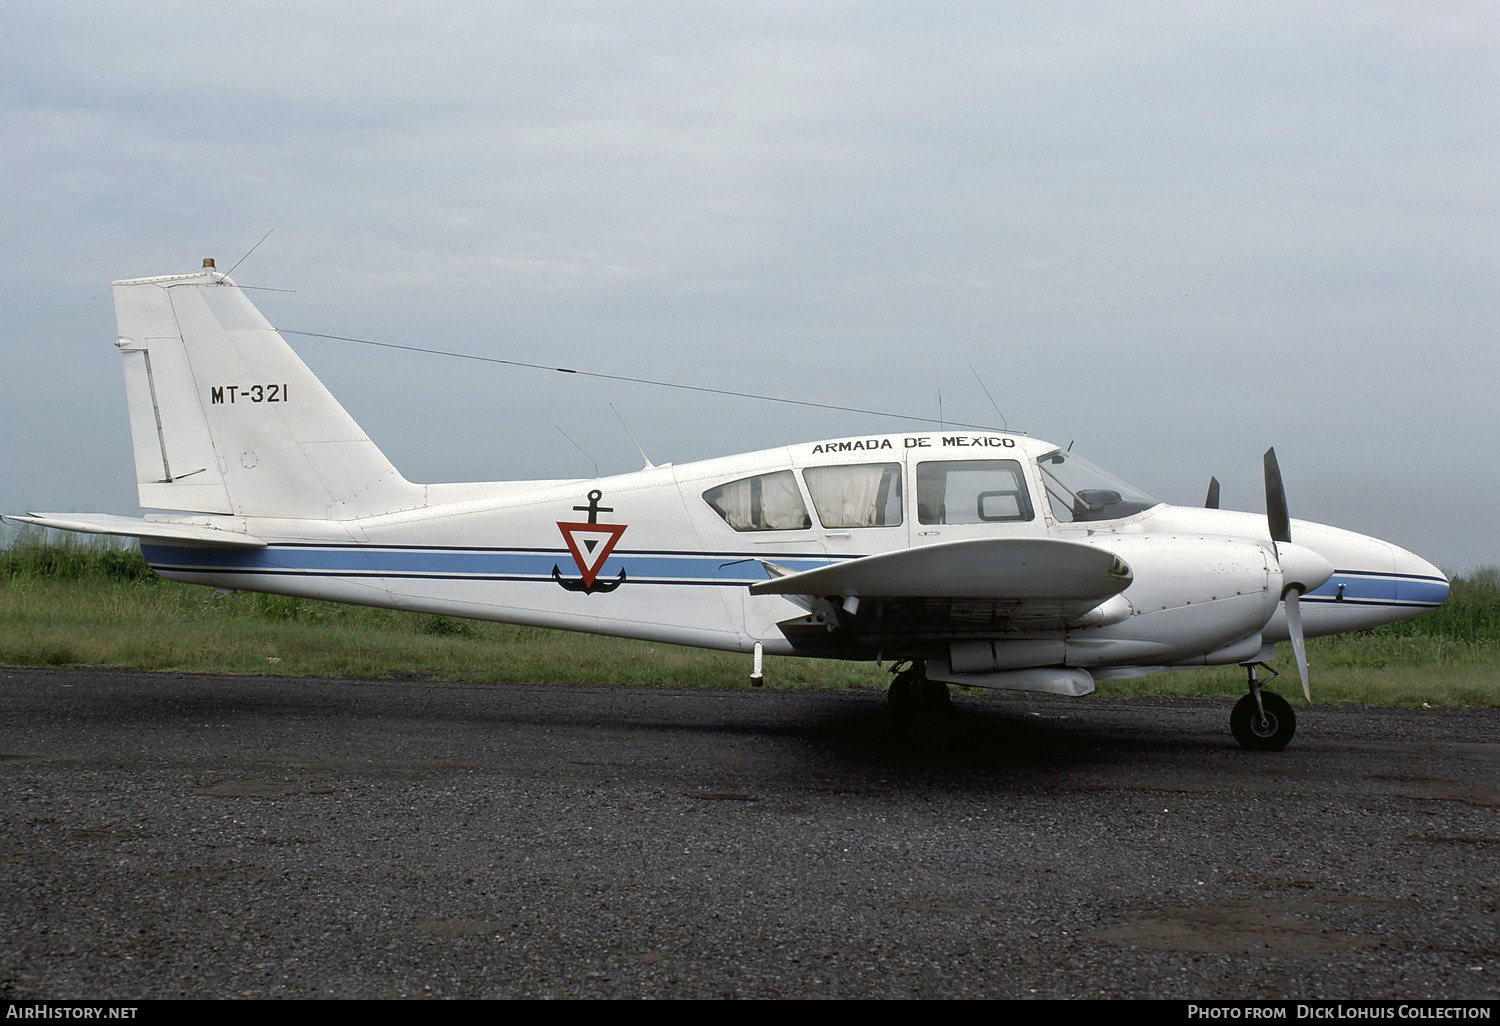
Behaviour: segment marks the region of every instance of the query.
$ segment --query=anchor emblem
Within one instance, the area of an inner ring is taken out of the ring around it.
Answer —
[[[598,580],[599,572],[627,528],[626,524],[599,524],[597,518],[601,512],[614,512],[613,507],[601,507],[602,492],[596,488],[588,493],[589,505],[572,507],[588,515],[588,522],[556,522],[580,573],[580,579],[569,580],[562,577],[559,566],[555,564],[552,573],[558,584],[567,590],[589,594],[611,592],[627,579],[623,568],[615,581]]]

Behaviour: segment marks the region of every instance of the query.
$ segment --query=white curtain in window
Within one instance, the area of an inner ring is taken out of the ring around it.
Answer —
[[[761,477],[761,512],[765,527],[774,530],[793,530],[810,526],[806,509],[793,474],[789,470]]]
[[[705,492],[704,497],[735,531],[780,530],[795,530],[810,527],[810,520],[792,471],[782,471],[731,482]]]
[[[755,530],[751,517],[751,479],[745,479],[720,486],[705,493],[705,497],[721,514],[729,525],[736,531]]]
[[[888,475],[899,473],[899,465],[876,464],[870,465],[828,466],[807,469],[803,475],[823,526],[828,528],[881,526],[885,524],[882,485]]]

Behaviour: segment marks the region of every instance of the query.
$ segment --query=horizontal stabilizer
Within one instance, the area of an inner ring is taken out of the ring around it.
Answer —
[[[76,532],[130,537],[159,542],[188,542],[226,547],[257,548],[266,547],[264,539],[205,526],[156,522],[135,518],[103,514],[70,514],[31,514],[26,516],[6,515],[5,519],[42,527]]]
[[[754,595],[852,596],[866,598],[899,598],[1000,599],[1096,604],[1127,589],[1134,576],[1124,561],[1105,549],[1074,542],[1040,538],[972,539],[941,543],[873,555],[798,573],[781,575],[749,587]],[[768,572],[779,573],[779,568],[767,566]]]

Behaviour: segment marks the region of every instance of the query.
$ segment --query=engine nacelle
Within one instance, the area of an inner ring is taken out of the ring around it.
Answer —
[[[1117,554],[1133,568],[1134,580],[1110,613],[1128,609],[1125,617],[1101,616],[1101,623],[1054,632],[1032,632],[1015,636],[956,641],[949,646],[948,670],[956,675],[1001,674],[1034,667],[1092,667],[1227,663],[1253,658],[1261,649],[1260,633],[1279,605],[1284,579],[1272,545],[1246,539],[1141,534],[1104,536],[1085,540]]]

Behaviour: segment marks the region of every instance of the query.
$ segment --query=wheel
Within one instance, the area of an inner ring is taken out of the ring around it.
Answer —
[[[899,674],[892,680],[888,695],[889,716],[897,738],[903,745],[922,750],[944,747],[954,736],[957,716],[946,683],[927,679],[920,669],[915,668]]]
[[[1274,693],[1261,690],[1261,705],[1264,712],[1264,718],[1258,716],[1254,696],[1246,694],[1235,704],[1230,717],[1231,732],[1240,746],[1249,750],[1278,751],[1284,749],[1294,736],[1296,727],[1294,711],[1287,701]]]
[[[922,665],[918,665],[894,675],[888,691],[888,704],[891,714],[898,719],[917,715],[923,712],[952,710],[951,698],[946,683],[926,678]]]

